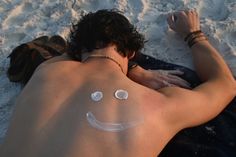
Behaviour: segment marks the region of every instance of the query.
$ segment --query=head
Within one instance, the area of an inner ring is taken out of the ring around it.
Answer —
[[[127,18],[118,11],[112,10],[100,10],[94,13],[89,13],[81,18],[81,19],[77,24],[73,25],[70,36],[69,41],[69,50],[68,54],[74,58],[80,60],[81,53],[89,53],[93,51],[93,50],[105,48],[111,45],[115,45],[117,49],[118,53],[124,57],[128,57],[139,54],[144,45],[144,38],[129,21]]]

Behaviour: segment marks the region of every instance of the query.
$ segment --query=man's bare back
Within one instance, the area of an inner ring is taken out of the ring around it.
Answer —
[[[199,86],[191,90],[177,87],[167,87],[156,91],[140,85],[132,81],[126,76],[128,60],[133,57],[134,52],[132,51],[126,56],[122,55],[117,51],[119,44],[111,43],[104,48],[97,48],[90,52],[89,58],[85,58],[82,63],[75,61],[65,59],[50,61],[40,66],[22,92],[17,101],[16,107],[6,139],[0,151],[0,156],[11,157],[36,157],[43,156],[72,157],[83,156],[119,157],[124,156],[133,157],[156,157],[172,137],[180,130],[189,127],[198,125],[208,121],[213,118],[222,111],[235,95],[236,84],[234,79],[228,68],[216,50],[201,35],[194,39],[195,43],[191,47],[197,72],[203,83]],[[169,16],[168,23],[173,30],[184,35],[200,29],[198,15],[192,11],[182,11],[174,14],[178,20],[173,22],[173,16]],[[115,94],[120,89],[127,92],[126,98],[120,97]],[[91,96],[97,92],[101,92],[103,96],[94,101]],[[227,89],[227,92],[222,91],[222,88]],[[96,46],[103,45],[96,42]],[[112,12],[104,12],[109,15]]]
[[[46,64],[39,68],[22,92],[17,102],[16,110],[8,136],[10,136],[5,144],[6,150],[16,150],[7,155],[13,157],[19,157],[54,156],[61,157],[68,156],[72,157],[83,156],[130,156],[128,157],[137,156],[143,157],[150,156],[155,156],[159,153],[174,134],[174,132],[165,127],[165,123],[162,117],[163,107],[162,96],[157,94],[156,100],[151,100],[149,96],[154,91],[138,84],[125,77],[123,73],[117,73],[110,69],[104,70],[105,67],[109,67],[112,61],[107,61],[94,59],[90,59],[87,63],[79,63],[75,61],[63,61]],[[86,117],[87,112],[92,112],[99,121],[114,123],[138,121],[138,124],[130,128],[120,131],[115,132],[100,130],[91,126]],[[128,91],[128,100],[119,100],[113,95],[117,89],[123,89]],[[101,101],[97,102],[92,101],[91,94],[96,91],[103,91],[103,97]],[[159,96],[159,104],[155,103]]]

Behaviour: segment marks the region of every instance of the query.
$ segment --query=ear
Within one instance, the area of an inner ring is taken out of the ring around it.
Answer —
[[[133,52],[128,54],[128,59],[131,59],[135,56],[136,52],[134,50]]]

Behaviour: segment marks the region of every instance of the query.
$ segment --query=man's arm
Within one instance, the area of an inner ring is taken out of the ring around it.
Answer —
[[[152,89],[157,90],[161,88],[168,87],[181,87],[189,89],[191,88],[189,83],[178,76],[184,74],[182,71],[176,70],[146,70],[139,66],[134,67],[136,68],[129,69],[127,76],[132,80],[144,86],[148,87]]]
[[[129,69],[127,76],[132,80],[144,86],[154,89],[159,89],[164,87],[173,86],[177,86],[185,88],[190,88],[190,84],[186,81],[175,75],[179,75],[183,74],[183,72],[176,70],[165,70],[167,71],[161,70],[146,70],[141,67],[137,65],[133,68]],[[57,62],[62,61],[70,61],[73,59],[70,57],[65,53],[63,55],[55,57],[44,62],[36,69],[36,71],[46,65]]]
[[[236,95],[236,83],[229,69],[223,59],[219,54],[207,40],[199,40],[191,48],[193,56],[194,63],[196,71],[203,83],[197,87],[192,90],[188,90],[179,88],[164,88],[159,91],[164,95],[166,103],[168,104],[164,116],[167,122],[172,127],[174,127],[178,130],[188,127],[195,126],[206,122],[210,120],[219,114]],[[184,36],[188,33],[196,31],[200,29],[199,19],[197,13],[193,11],[182,11],[174,14],[177,19],[175,22],[172,16],[168,17],[168,21],[170,28]]]

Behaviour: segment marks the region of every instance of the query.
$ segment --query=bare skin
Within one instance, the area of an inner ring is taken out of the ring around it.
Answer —
[[[91,58],[82,63],[65,59],[60,61],[48,62],[39,67],[29,82],[25,87],[17,100],[17,103],[5,141],[1,148],[0,156],[9,157],[79,157],[91,156],[106,157],[119,157],[123,156],[136,157],[156,157],[175,134],[185,128],[198,125],[208,121],[218,115],[235,96],[236,84],[234,79],[224,61],[215,49],[211,45],[208,41],[200,41],[192,47],[192,52],[197,72],[204,83],[194,89],[190,90],[177,87],[167,87],[156,91],[141,85],[127,78],[126,74],[122,73],[120,68],[117,64],[110,60],[106,59]],[[90,126],[86,119],[86,113],[89,111],[95,112],[100,121],[115,122],[127,121],[142,117],[144,123],[120,132],[108,132],[99,130]],[[195,12],[187,11],[174,13],[177,18],[175,23],[170,15],[168,22],[171,28],[178,33],[184,36],[190,32],[200,29],[198,16]],[[127,73],[127,68],[128,58],[120,56],[115,50],[115,44],[104,49],[94,51],[93,54],[100,54],[112,56],[118,62],[122,65],[122,69]],[[114,92],[118,89],[126,89],[129,93],[129,97],[126,101],[121,101],[114,98]],[[90,100],[90,94],[98,89],[104,93],[104,97],[100,103],[96,104]]]
[[[139,66],[138,66],[133,69],[131,69],[128,73],[128,77],[132,80],[140,84],[155,90],[157,90],[161,88],[173,86],[171,87],[180,87],[189,89],[191,88],[189,83],[181,78],[179,76],[184,74],[185,73],[179,70],[146,70]]]
[[[138,65],[136,67],[131,69],[127,72],[127,76],[133,81],[142,85],[150,88],[156,90],[161,89],[159,88],[174,86],[190,89],[191,88],[189,83],[178,76],[180,76],[184,74],[185,73],[179,70],[148,70],[144,69]],[[63,56],[56,57],[49,60],[48,61],[43,63],[43,64],[47,64],[49,63],[63,61],[67,60],[69,61],[73,60],[66,54],[61,55]]]

